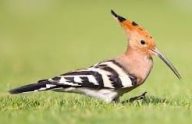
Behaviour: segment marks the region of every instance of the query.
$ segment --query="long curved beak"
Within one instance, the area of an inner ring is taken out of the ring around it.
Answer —
[[[157,48],[154,50],[150,50],[163,61],[173,72],[177,77],[178,79],[182,79],[181,75],[179,73],[172,63],[160,52]]]

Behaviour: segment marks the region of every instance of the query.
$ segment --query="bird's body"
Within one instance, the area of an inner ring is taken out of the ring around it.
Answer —
[[[15,94],[26,92],[35,91],[40,91],[51,90],[59,92],[69,92],[78,93],[97,98],[109,103],[113,101],[118,101],[120,96],[125,93],[130,91],[144,83],[150,72],[153,66],[152,55],[156,55],[160,57],[172,70],[176,74],[178,78],[181,78],[179,74],[171,63],[157,50],[153,39],[148,32],[144,30],[144,29],[134,22],[129,21],[122,17],[118,15],[112,11],[113,16],[119,21],[121,25],[125,30],[128,35],[128,44],[127,51],[121,55],[113,59],[100,62],[88,68],[78,70],[70,72],[45,80],[41,80],[36,83],[31,84],[27,85],[11,90],[10,89],[10,93]]]
[[[70,92],[83,94],[101,99],[107,102],[116,101],[122,94],[131,90],[139,85],[140,85],[141,81],[140,79],[138,80],[136,76],[133,74],[129,74],[129,73],[118,61],[114,59],[114,60],[103,61],[88,68],[78,70],[66,73],[52,78],[38,81],[38,83],[34,84],[30,84],[13,90],[11,93],[19,93],[23,92],[36,91],[53,90],[59,92]]]

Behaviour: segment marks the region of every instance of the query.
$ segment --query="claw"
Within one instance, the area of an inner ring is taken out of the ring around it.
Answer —
[[[130,98],[129,101],[129,102],[133,102],[137,100],[140,100],[145,99],[147,92],[144,92],[144,93],[138,96]]]

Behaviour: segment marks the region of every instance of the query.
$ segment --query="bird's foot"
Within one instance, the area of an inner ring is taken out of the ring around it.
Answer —
[[[146,96],[147,92],[142,93],[141,95],[133,97],[129,99],[129,102],[133,102],[138,100],[142,100],[146,98]]]
[[[127,102],[131,103],[138,100],[142,100],[146,98],[146,96],[147,92],[142,93],[141,95],[133,97],[128,100],[121,102],[124,104],[125,103],[129,103]]]

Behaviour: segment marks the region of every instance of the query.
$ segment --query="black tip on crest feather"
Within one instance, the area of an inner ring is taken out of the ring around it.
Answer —
[[[119,22],[122,22],[126,20],[125,18],[119,15],[112,10],[111,9],[111,14],[118,19]]]

